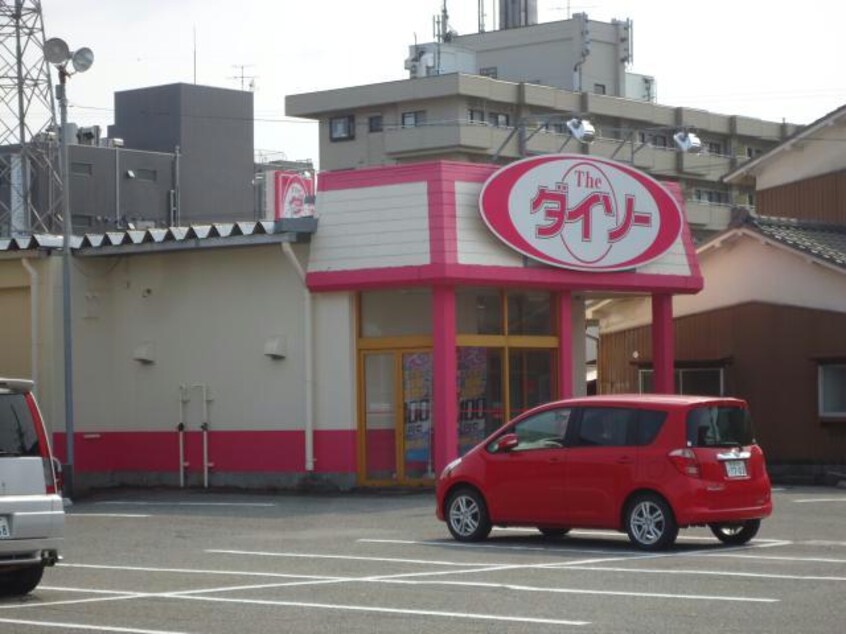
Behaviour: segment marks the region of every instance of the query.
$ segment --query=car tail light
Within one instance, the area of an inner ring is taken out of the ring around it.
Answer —
[[[697,478],[701,477],[701,469],[695,453],[692,449],[687,448],[673,450],[669,453],[668,457],[675,467],[683,474],[688,476]]]
[[[53,461],[49,458],[42,458],[44,477],[46,492],[48,494],[54,494],[61,490],[60,489],[57,474],[54,474],[53,467]]]

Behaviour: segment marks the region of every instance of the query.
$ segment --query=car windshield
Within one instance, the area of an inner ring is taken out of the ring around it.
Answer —
[[[687,415],[687,438],[688,446],[699,447],[745,446],[754,443],[754,437],[751,417],[747,409],[741,407],[725,406],[709,406],[692,409]]]
[[[20,394],[6,394],[0,393],[0,457],[7,456],[40,456],[38,438],[30,411],[24,396]]]

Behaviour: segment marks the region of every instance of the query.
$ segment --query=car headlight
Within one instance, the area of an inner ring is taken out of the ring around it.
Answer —
[[[461,463],[462,459],[463,458],[459,457],[448,464],[443,470],[440,477],[444,478],[448,477],[453,470]]]

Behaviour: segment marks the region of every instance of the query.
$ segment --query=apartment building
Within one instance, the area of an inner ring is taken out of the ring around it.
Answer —
[[[407,61],[408,79],[292,95],[286,98],[286,114],[319,121],[321,170],[339,170],[440,159],[500,164],[540,153],[579,152],[629,163],[657,178],[678,182],[686,200],[688,219],[697,239],[727,227],[732,204],[754,205],[754,190],[746,184],[725,184],[721,178],[747,160],[767,152],[798,129],[794,125],[735,115],[718,114],[691,107],[666,106],[656,102],[657,84],[653,78],[625,72],[632,55],[632,22],[595,22],[578,13],[572,19],[544,24],[524,24],[497,31],[458,36],[446,28],[437,42],[411,47]]]

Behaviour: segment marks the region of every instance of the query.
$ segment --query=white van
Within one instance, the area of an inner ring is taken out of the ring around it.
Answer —
[[[40,582],[45,566],[52,566],[58,561],[64,525],[64,512],[58,476],[58,462],[53,459],[47,431],[32,392],[32,381],[0,378],[0,595],[23,595],[33,590]]]

